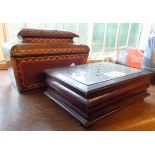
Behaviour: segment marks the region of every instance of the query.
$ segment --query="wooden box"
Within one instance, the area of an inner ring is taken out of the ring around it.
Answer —
[[[102,62],[100,63],[88,64],[71,67],[67,67],[56,69],[49,69],[45,71],[47,76],[47,80],[46,81],[47,85],[47,89],[45,93],[50,99],[59,105],[68,112],[79,121],[82,125],[86,127],[92,124],[101,118],[121,108],[137,101],[143,100],[148,94],[147,89],[150,84],[151,73],[146,71],[141,70],[125,66],[106,62]]]
[[[12,44],[6,43],[3,47],[5,54],[7,63],[9,70],[10,76],[12,80],[14,85],[17,87],[20,92],[44,87],[45,75],[43,72],[44,69],[69,66],[74,63],[75,65],[84,64],[87,62],[87,58],[89,53],[89,47],[85,45],[77,44],[73,43],[73,38],[79,36],[75,34],[70,32],[65,31],[47,30],[24,29],[18,33],[18,37],[23,40]]]

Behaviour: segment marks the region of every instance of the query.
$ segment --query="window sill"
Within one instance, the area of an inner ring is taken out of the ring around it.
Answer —
[[[4,62],[0,62],[0,70],[7,70],[7,64]]]

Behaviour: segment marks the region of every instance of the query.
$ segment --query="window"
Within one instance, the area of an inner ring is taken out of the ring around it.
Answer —
[[[2,44],[3,44],[5,39],[4,32],[4,24],[0,24],[0,62],[3,62],[4,60],[4,58],[2,50]]]
[[[78,33],[80,37],[79,36],[78,42],[82,44],[83,42],[83,44],[87,44],[88,38],[88,24],[86,23],[80,23],[79,26]]]
[[[10,24],[10,25],[12,29],[12,38],[13,40],[17,40],[17,34],[21,28],[25,27],[28,28],[42,28],[54,30],[64,30],[73,32],[78,34],[80,37],[73,40],[77,43],[86,44],[90,47],[90,54],[99,53],[103,51],[107,54],[113,55],[114,51],[121,46],[128,46],[136,48],[140,46],[138,45],[143,42],[144,44],[144,41],[142,41],[145,35],[145,40],[146,38],[145,34],[143,31],[147,29],[143,28],[147,24],[137,23],[40,23],[36,24],[30,23],[12,23],[14,24]]]
[[[104,34],[105,32],[105,24],[101,24],[97,23],[95,24],[94,25],[93,30],[93,34],[92,38],[93,36],[91,47],[92,52],[101,52],[99,51],[103,49]]]
[[[127,45],[127,41],[129,32],[129,28],[130,24],[126,23],[121,23],[119,29],[119,33],[117,42],[117,46],[123,46]]]
[[[106,36],[105,47],[110,48],[115,48],[116,37],[118,24],[114,23],[108,23],[107,25],[107,29],[105,33],[106,33]]]
[[[140,34],[142,26],[142,24],[139,24],[135,23],[131,25],[130,35],[129,39],[128,46],[137,47],[139,42]]]

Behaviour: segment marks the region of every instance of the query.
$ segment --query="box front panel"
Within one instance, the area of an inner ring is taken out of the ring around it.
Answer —
[[[20,58],[16,58],[17,65],[18,69],[18,74],[20,81],[20,87],[22,90],[26,90],[38,88],[43,86],[46,76],[45,78],[44,70],[50,68],[62,67],[69,66],[74,63],[76,65],[83,64],[87,62],[87,59],[88,55],[84,55],[83,54],[79,55],[73,55],[55,56],[38,57]]]

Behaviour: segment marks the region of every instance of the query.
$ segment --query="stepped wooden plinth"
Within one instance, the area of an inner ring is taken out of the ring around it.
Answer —
[[[98,120],[121,108],[122,108],[143,99],[148,96],[147,89],[150,85],[151,73],[146,71],[141,70],[125,66],[106,62],[99,63],[89,64],[75,66],[71,67],[67,67],[52,69],[45,70],[47,77],[46,83],[47,85],[47,89],[45,93],[50,99],[60,106],[69,113],[81,123],[84,127],[88,127]]]

